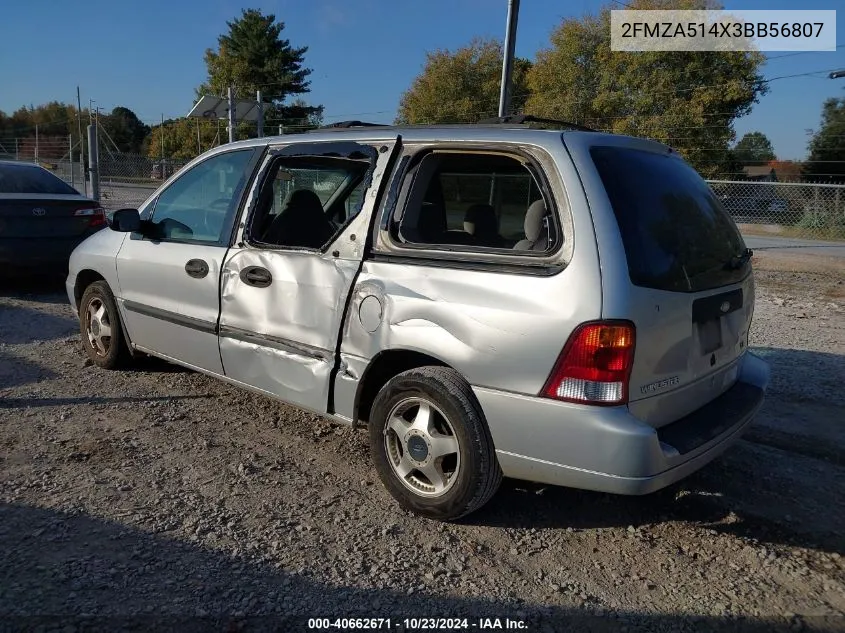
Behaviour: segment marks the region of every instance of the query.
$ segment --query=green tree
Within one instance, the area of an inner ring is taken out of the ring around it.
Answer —
[[[809,157],[804,167],[804,175],[806,179],[818,182],[840,183],[845,185],[845,98],[832,98],[825,101],[822,110],[821,125],[809,142]]]
[[[110,115],[100,115],[100,124],[102,128],[108,135],[120,151],[130,153],[140,153],[143,142],[150,131],[150,127],[143,123],[132,110],[119,106],[113,109]],[[105,138],[100,142],[108,142]]]
[[[310,89],[308,78],[312,71],[304,66],[304,56],[308,48],[291,46],[290,41],[280,36],[286,26],[272,14],[265,15],[257,9],[244,9],[240,18],[227,22],[228,32],[218,37],[218,50],[207,49],[205,55],[208,78],[197,90],[197,97],[206,94],[225,95],[229,86],[234,86],[237,97],[241,99],[255,99],[257,89],[262,91],[264,100],[272,104],[266,113],[266,118],[291,123],[293,119],[302,120],[322,112],[322,106],[306,106],[304,114],[302,106],[285,105],[288,96],[306,94]]]
[[[43,158],[63,158],[67,153],[68,137],[72,135],[74,145],[78,148],[77,110],[74,106],[55,101],[37,106],[29,105],[18,109],[10,115],[0,112],[0,141],[3,145],[2,154],[14,155],[15,138],[18,142],[18,147],[26,147],[31,154],[35,145],[34,141],[37,127],[40,144],[39,156]],[[89,118],[88,110],[82,110],[83,126],[87,126]]]
[[[161,124],[152,126],[143,144],[143,152],[150,158],[154,160],[166,158],[178,161],[187,161],[197,156],[201,153],[228,140],[225,124],[221,122],[190,118],[181,118],[174,120],[165,120],[163,126],[163,134]],[[245,132],[242,137],[247,138]]]
[[[737,162],[743,165],[762,165],[776,159],[773,147],[768,138],[761,132],[755,131],[747,133],[737,142],[732,151],[734,157]]]
[[[503,52],[502,44],[495,40],[474,39],[468,46],[453,51],[439,50],[427,53],[424,69],[401,98],[396,122],[402,124],[439,123],[469,123],[497,115],[499,98]],[[525,102],[527,92],[526,77],[530,64],[528,60],[516,59],[514,64],[512,98],[510,112],[519,112]]]
[[[605,7],[598,16],[564,20],[552,33],[550,47],[539,52],[528,76],[530,95],[525,107],[526,113],[570,121],[613,132],[658,139],[674,147],[704,175],[713,175],[728,170],[730,144],[734,138],[733,121],[751,111],[752,106],[767,89],[759,70],[764,59],[760,53],[738,52],[632,52],[612,51],[610,44],[610,7]],[[630,5],[638,9],[670,8],[691,9],[711,5],[694,0],[632,0]]]

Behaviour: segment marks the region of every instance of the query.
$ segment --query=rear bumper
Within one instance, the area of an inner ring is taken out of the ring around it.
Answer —
[[[58,267],[67,267],[70,256],[75,247],[96,231],[91,231],[78,236],[66,238],[8,238],[0,239],[0,265],[5,269],[13,269],[49,273],[57,272]]]
[[[556,485],[628,495],[647,494],[680,480],[705,465],[734,443],[751,423],[762,404],[769,377],[768,363],[747,352],[741,362],[737,383],[721,396],[688,416],[658,430],[635,418],[626,407],[591,407],[479,388],[473,388],[485,413],[503,472],[508,477]]]

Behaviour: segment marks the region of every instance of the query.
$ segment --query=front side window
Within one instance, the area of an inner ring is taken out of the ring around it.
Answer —
[[[556,249],[559,243],[559,232],[549,205],[544,197],[534,172],[521,160],[510,155],[450,152],[436,153],[425,155],[409,176],[413,180],[399,221],[393,224],[393,237],[398,243],[450,248],[496,249],[517,254],[548,253]]]
[[[320,249],[332,241],[344,225],[358,214],[363,204],[363,195],[371,162],[367,159],[314,156],[278,157],[270,167],[249,227],[250,241],[259,246]]]
[[[151,234],[155,239],[221,244],[228,241],[233,218],[236,213],[244,187],[250,175],[249,168],[255,149],[243,149],[216,155],[196,165],[177,179],[157,199],[151,220]]]

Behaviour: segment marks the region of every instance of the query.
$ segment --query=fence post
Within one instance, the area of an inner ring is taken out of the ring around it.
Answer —
[[[234,142],[235,138],[236,114],[235,109],[234,90],[231,84],[228,88],[228,131],[229,143]]]
[[[81,103],[79,86],[77,86],[77,119],[78,135],[80,147],[80,172],[82,183],[82,192],[86,197],[88,192],[87,181],[85,175],[84,157],[85,143],[82,132],[81,113]]]
[[[34,162],[37,164],[39,161],[39,127],[37,123],[35,126],[35,141]]]
[[[99,181],[98,147],[96,125],[89,125],[87,129],[89,152],[89,176],[91,184],[91,198],[99,203],[100,199]]]
[[[257,137],[262,138],[264,135],[264,113],[262,95],[262,91],[258,89],[256,99],[257,97]]]
[[[73,161],[73,148],[72,135],[70,134],[68,135],[69,145],[68,157],[69,161],[70,171],[71,186],[75,188],[76,187],[75,178],[75,173]]]
[[[160,131],[161,133],[160,137],[161,163],[161,174],[162,180],[165,180],[165,146],[164,123],[164,118],[162,112],[161,119]]]

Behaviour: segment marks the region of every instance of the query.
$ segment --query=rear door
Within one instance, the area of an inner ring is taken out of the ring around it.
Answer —
[[[655,427],[674,421],[721,395],[736,382],[739,360],[746,349],[754,302],[754,290],[749,253],[737,228],[706,182],[676,154],[659,144],[636,140],[602,137],[575,150],[586,178],[602,263],[603,317],[633,320],[636,328],[636,349],[629,390],[629,410]]]

